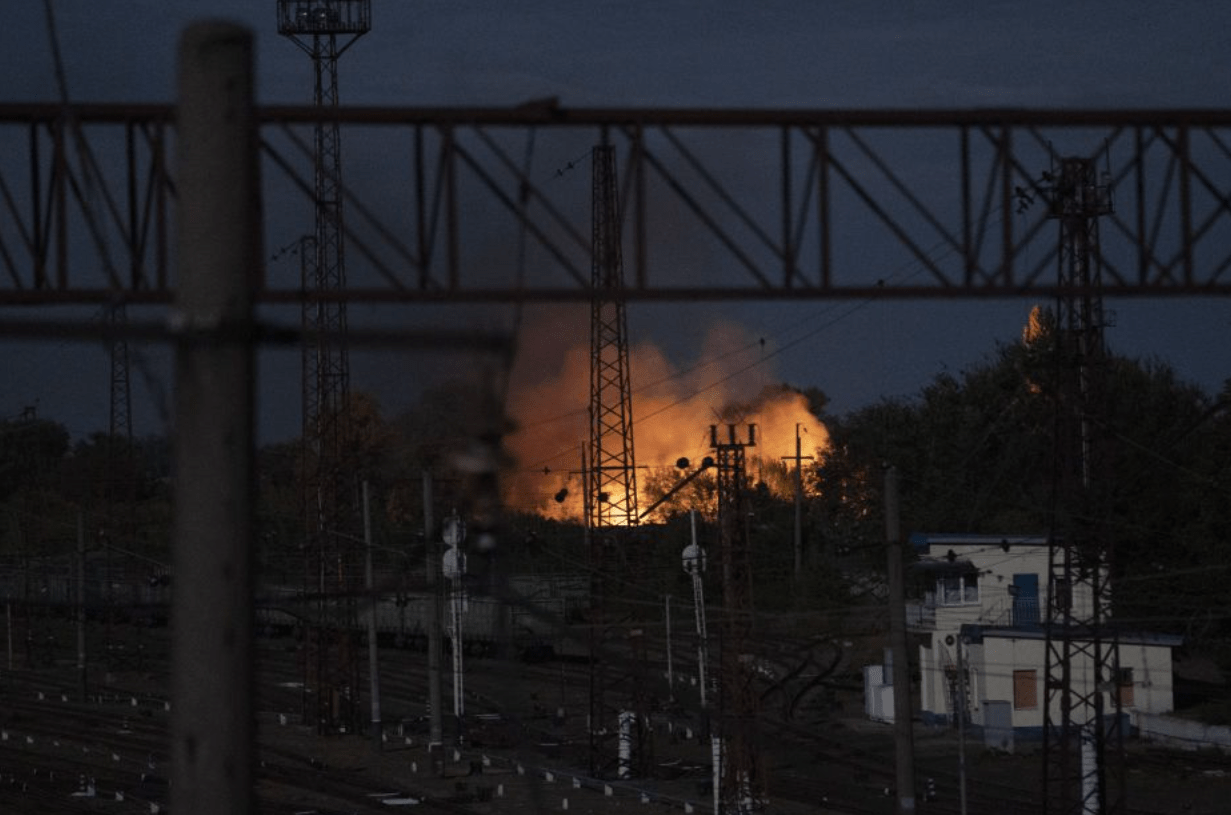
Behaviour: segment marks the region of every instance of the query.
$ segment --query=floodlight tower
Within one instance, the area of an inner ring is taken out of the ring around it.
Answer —
[[[1049,555],[1049,596],[1047,605],[1044,751],[1045,761],[1044,794],[1046,812],[1076,815],[1106,815],[1123,812],[1123,740],[1118,639],[1111,617],[1110,575],[1113,544],[1109,529],[1108,436],[1106,432],[1104,315],[1100,291],[1101,281],[1098,218],[1112,212],[1110,188],[1089,157],[1063,157],[1050,173],[1049,216],[1060,222],[1059,299],[1056,332],[1057,353],[1054,520]]]
[[[589,419],[589,466],[586,501],[592,582],[590,737],[592,774],[601,777],[613,762],[620,777],[643,774],[649,765],[648,700],[643,696],[644,633],[639,626],[640,612],[629,605],[621,608],[614,594],[615,585],[639,586],[638,571],[646,560],[636,551],[636,527],[639,521],[632,428],[631,393],[621,243],[621,216],[618,199],[615,148],[605,143],[595,147],[592,156],[592,240],[591,353]],[[602,658],[620,640],[629,653],[620,662],[627,670],[611,676],[614,660]]]
[[[340,132],[336,119],[326,114],[338,105],[337,59],[370,28],[370,0],[277,0],[278,29],[312,58],[315,73],[314,102],[322,114],[315,124],[314,175],[315,230],[310,240],[303,241],[303,401],[305,573],[310,593],[318,598],[315,654],[305,660],[305,692],[315,694],[315,713],[305,703],[305,718],[315,721],[319,731],[346,731],[359,722],[359,668],[350,617],[355,617],[359,570],[356,566],[355,506],[349,413],[349,363],[346,342],[347,318],[345,301],[334,295],[346,289],[342,200],[343,196]],[[335,604],[325,600],[335,588],[345,600]]]

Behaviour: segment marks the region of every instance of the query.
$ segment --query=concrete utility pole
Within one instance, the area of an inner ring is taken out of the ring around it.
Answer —
[[[665,615],[664,619],[666,640],[666,676],[668,684],[668,692],[670,701],[674,701],[675,697],[674,690],[674,672],[673,668],[671,610],[671,605],[672,595],[668,594],[664,598],[665,608]]]
[[[885,474],[885,516],[890,604],[890,645],[893,657],[892,676],[893,681],[895,753],[898,815],[912,815],[915,811],[912,712],[908,647],[907,640],[901,535],[900,531],[898,477],[896,468],[889,466]]]
[[[176,408],[175,515],[173,529],[174,570],[180,576],[174,594],[173,618],[171,755],[171,809],[178,815],[245,815],[254,811],[254,761],[252,557],[254,470],[254,369],[252,303],[261,263],[257,138],[253,96],[253,36],[245,27],[210,21],[189,27],[180,42],[178,98],[179,288],[171,324],[178,335],[175,360]]]
[[[958,772],[959,786],[960,815],[967,815],[967,789],[965,744],[966,740],[965,728],[968,715],[967,693],[968,694],[966,673],[965,652],[968,638],[964,635],[959,635],[957,642],[957,665],[960,706],[958,710],[959,756]]]
[[[377,752],[381,751],[383,737],[381,707],[379,689],[379,664],[377,618],[377,594],[374,588],[371,527],[369,497],[369,482],[365,479],[362,483],[363,522],[365,546],[365,587],[369,604],[367,618],[370,692],[371,702],[371,725],[373,745]]]
[[[88,690],[86,635],[85,578],[86,549],[85,544],[85,514],[79,511],[77,522],[76,604],[77,665],[79,680],[79,693],[81,701],[85,701]]]
[[[428,610],[428,675],[430,718],[429,750],[440,750],[443,742],[442,693],[441,663],[442,659],[442,634],[441,630],[442,606],[440,573],[440,566],[434,528],[433,509],[433,480],[431,471],[426,468],[422,471],[423,481],[424,529],[426,582],[430,596]]]

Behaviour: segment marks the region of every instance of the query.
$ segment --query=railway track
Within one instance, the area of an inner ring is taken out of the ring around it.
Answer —
[[[445,783],[432,769],[422,751],[426,737],[427,672],[423,653],[397,648],[381,648],[381,692],[389,754],[367,761],[367,741],[353,736],[320,740],[298,721],[303,699],[301,655],[293,638],[259,639],[257,705],[263,720],[258,793],[263,813],[390,812],[374,795],[394,793],[421,801],[420,809],[456,813],[472,811],[481,779],[465,779],[465,762],[482,752],[503,762],[504,772],[519,763],[579,778],[585,774],[591,665],[580,661],[525,662],[471,654],[466,659],[470,754],[450,770],[463,776]],[[74,666],[65,658],[34,668],[0,672],[0,812],[45,813],[95,812],[144,813],[167,807],[167,766],[166,631],[143,631],[146,661],[141,670],[120,668],[108,684],[92,683],[84,701]],[[857,733],[837,722],[828,705],[832,667],[841,657],[830,642],[793,647],[785,638],[768,640],[763,655],[761,726],[772,801],[779,807],[861,815],[892,812],[891,734],[868,725]],[[703,739],[695,685],[676,685],[677,704],[669,704],[665,658],[646,659],[644,680],[660,703],[654,706],[656,778],[637,781],[647,787],[675,791],[663,799],[682,809],[682,800],[707,810],[708,751]],[[968,766],[968,811],[1016,815],[1038,812],[1038,780],[1028,772],[998,773],[991,758],[986,766]],[[938,750],[926,745],[918,751],[919,812],[958,813],[957,768],[951,745]],[[1208,783],[1226,768],[1220,757],[1140,749],[1129,756],[1129,771],[1152,777],[1178,775]],[[1128,815],[1158,815],[1167,809],[1129,799]],[[686,677],[695,664],[687,658],[675,659],[675,676]],[[454,795],[448,783],[470,783],[469,795]],[[91,677],[106,678],[104,662],[91,663]],[[446,658],[445,705],[451,705]],[[651,643],[650,654],[663,655],[662,643]],[[939,794],[926,798],[929,778]],[[417,759],[421,768],[417,775],[406,770]],[[1035,767],[1039,762],[1022,760],[1013,766]],[[347,762],[329,759],[349,752]]]

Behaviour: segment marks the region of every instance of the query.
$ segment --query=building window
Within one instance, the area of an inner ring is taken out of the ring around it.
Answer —
[[[1033,709],[1038,707],[1037,692],[1037,670],[1033,669],[1013,670],[1014,709]]]
[[[937,595],[941,605],[977,604],[979,600],[977,575],[973,573],[958,575],[952,575],[941,577],[937,582]]]
[[[1132,707],[1134,703],[1133,669],[1130,667],[1126,668],[1122,667],[1117,670],[1117,690],[1119,697],[1119,703],[1121,707]]]

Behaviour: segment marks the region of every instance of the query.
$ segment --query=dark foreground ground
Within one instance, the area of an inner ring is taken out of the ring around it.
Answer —
[[[710,811],[714,799],[709,785],[711,744],[683,724],[662,715],[654,731],[652,773],[621,781],[592,779],[587,767],[585,671],[565,664],[529,666],[480,658],[467,662],[469,730],[465,741],[430,750],[426,737],[422,654],[400,650],[382,651],[385,737],[378,748],[368,735],[322,735],[300,721],[302,686],[293,642],[264,640],[258,688],[260,767],[257,795],[267,815],[340,815],[399,811],[465,813],[644,813]],[[156,632],[148,637],[144,656],[107,667],[92,663],[89,697],[81,700],[75,662],[62,653],[27,664],[19,649],[12,670],[0,664],[0,814],[83,813],[165,814],[169,712],[165,652]],[[850,689],[791,720],[763,727],[766,812],[889,815],[895,810],[893,728],[844,713],[862,708],[856,692]],[[973,738],[960,742],[956,731],[915,727],[917,813],[961,813],[961,768],[964,758],[967,813],[997,815],[1039,813],[1043,763],[1038,744],[1018,744],[1013,755],[986,749]],[[1131,739],[1125,759],[1125,815],[1220,815],[1231,812],[1231,762],[1220,751],[1182,751]],[[561,720],[543,713],[558,706],[568,713]]]

